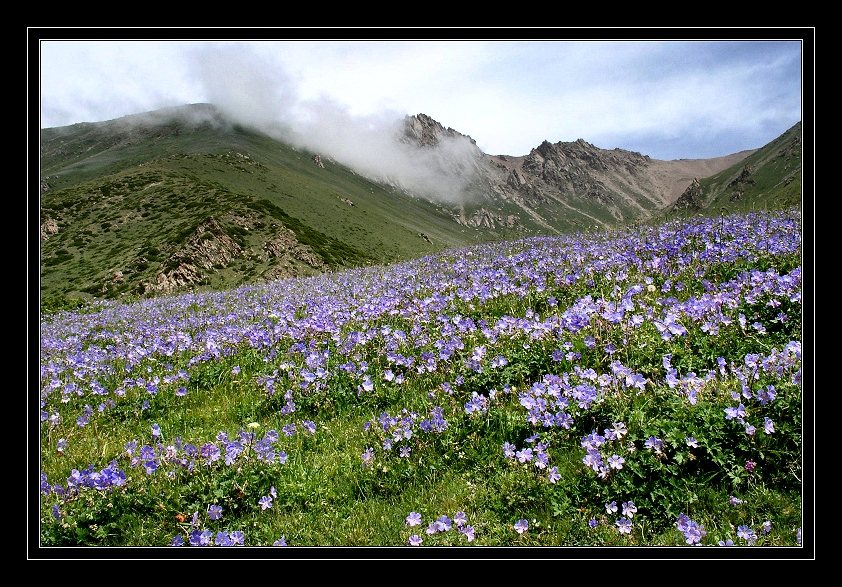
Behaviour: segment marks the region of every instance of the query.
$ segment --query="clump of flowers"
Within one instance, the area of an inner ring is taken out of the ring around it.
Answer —
[[[475,540],[475,528],[468,524],[468,519],[464,511],[457,511],[453,518],[443,515],[431,521],[425,531],[428,536],[446,533],[455,527],[458,532],[464,536],[468,543]],[[408,527],[420,526],[422,523],[422,517],[420,513],[412,511],[405,517],[405,525]],[[412,546],[419,546],[424,540],[417,534],[413,534],[408,539],[408,544]]]
[[[690,545],[699,545],[704,537],[707,533],[703,526],[690,519],[686,514],[683,513],[678,516],[676,523],[676,527],[684,536],[686,543]]]

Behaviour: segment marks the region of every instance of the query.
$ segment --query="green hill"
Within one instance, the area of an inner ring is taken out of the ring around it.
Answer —
[[[502,238],[515,232],[503,229],[482,231],[457,224],[444,208],[364,178],[344,166],[328,160],[314,163],[314,153],[298,150],[255,131],[225,123],[210,105],[195,105],[170,111],[168,119],[151,121],[141,115],[113,121],[42,130],[41,137],[41,293],[44,300],[153,294],[192,289],[228,287],[256,280],[305,275],[335,268],[407,259],[457,245]]]
[[[439,165],[451,177],[470,181],[465,197],[442,198],[438,203],[403,192],[393,180],[374,181],[322,154],[291,146],[262,132],[233,123],[211,104],[193,104],[98,122],[41,130],[40,257],[42,310],[74,306],[87,298],[130,298],[195,290],[222,289],[255,282],[309,275],[337,269],[416,258],[445,249],[482,242],[577,231],[593,227],[616,227],[661,216],[691,178],[713,173],[738,160],[736,164],[691,185],[666,211],[666,215],[683,215],[704,210],[739,210],[788,206],[800,200],[800,123],[762,149],[709,160],[656,161],[635,152],[600,149],[584,141],[543,143],[523,158],[482,154],[469,137],[443,127],[425,114],[406,118],[406,136],[397,139],[418,148],[407,162],[414,171],[436,173],[429,165]],[[429,157],[442,141],[460,141],[466,152],[442,151]]]
[[[777,209],[799,204],[801,200],[801,123],[799,122],[777,138],[742,161],[712,176],[693,182],[668,210],[668,215],[678,215],[706,210],[717,213],[763,209]]]

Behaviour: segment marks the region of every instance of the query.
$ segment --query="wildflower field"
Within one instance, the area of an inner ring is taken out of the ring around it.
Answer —
[[[42,316],[40,333],[40,546],[393,546],[799,546],[802,526],[802,349],[801,216],[794,210],[694,219],[654,226],[474,246],[385,267],[372,267],[216,292],[157,298],[126,305],[101,301],[77,312]]]

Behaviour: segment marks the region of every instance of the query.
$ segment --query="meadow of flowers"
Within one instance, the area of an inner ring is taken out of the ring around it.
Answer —
[[[802,519],[801,217],[797,209],[777,212],[693,219],[656,226],[474,246],[385,267],[373,267],[214,292],[158,298],[125,305],[102,301],[80,312],[43,317],[40,335],[40,546],[156,546],[165,547],[374,545],[379,546],[800,546]]]

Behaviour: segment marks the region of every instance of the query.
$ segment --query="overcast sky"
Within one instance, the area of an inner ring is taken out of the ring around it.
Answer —
[[[620,147],[662,159],[714,157],[764,145],[801,119],[801,42],[795,41],[332,41],[40,41],[41,128],[105,120],[164,107],[197,102],[227,102],[255,122],[306,120],[305,128],[313,128],[323,116],[326,123],[321,130],[327,137],[339,121],[364,128],[369,122],[424,112],[445,125],[471,136],[484,152],[491,154],[525,155],[544,140],[554,142],[584,139],[602,148]]]

